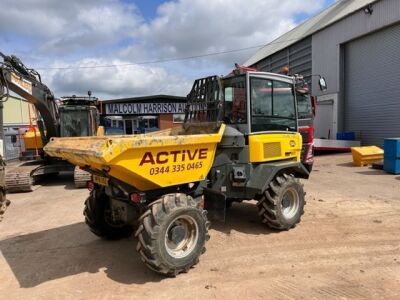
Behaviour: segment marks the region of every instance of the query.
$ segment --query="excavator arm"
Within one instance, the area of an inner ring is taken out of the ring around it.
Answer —
[[[0,56],[3,60],[0,64],[0,99],[3,99],[8,96],[11,91],[17,94],[36,107],[44,121],[38,121],[38,126],[42,137],[45,137],[42,144],[45,144],[53,137],[59,136],[59,124],[58,111],[53,94],[47,86],[41,82],[40,74],[36,71],[28,68],[15,56],[7,56],[0,52]],[[43,127],[43,123],[44,123],[45,131]]]

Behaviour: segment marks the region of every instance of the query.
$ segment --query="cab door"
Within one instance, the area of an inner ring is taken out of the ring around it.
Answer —
[[[300,160],[300,156],[302,144],[301,135],[297,133],[297,109],[293,83],[289,80],[280,80],[277,78],[273,78],[254,76],[249,76],[250,123],[249,146],[249,158],[250,162],[255,163],[292,159]]]

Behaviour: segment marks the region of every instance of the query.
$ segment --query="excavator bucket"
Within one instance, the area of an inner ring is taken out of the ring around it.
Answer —
[[[217,145],[221,140],[225,127],[222,123],[215,132],[209,133],[204,129],[197,128],[193,130],[189,128],[177,132],[172,129],[156,133],[124,136],[85,137],[65,138],[53,138],[43,149],[51,156],[64,159],[75,165],[85,168],[94,174],[94,181],[100,184],[107,185],[110,178],[115,178],[132,186],[142,191],[200,181],[205,179],[213,163]]]

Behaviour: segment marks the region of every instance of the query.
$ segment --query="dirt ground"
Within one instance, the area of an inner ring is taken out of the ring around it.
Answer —
[[[377,170],[352,167],[350,154],[318,156],[311,179],[304,184],[307,194],[306,212],[299,226],[288,232],[275,232],[268,229],[259,222],[254,203],[234,204],[228,215],[226,223],[214,223],[211,232],[211,238],[207,245],[207,251],[201,258],[200,263],[187,274],[182,274],[175,278],[164,278],[150,271],[143,265],[135,251],[136,242],[133,238],[113,242],[100,240],[87,229],[82,217],[83,203],[89,191],[73,189],[72,184],[60,177],[31,193],[8,195],[12,202],[0,227],[0,294],[3,299],[125,299],[302,299],[343,299],[356,298],[381,299],[400,299],[400,176],[389,175]]]

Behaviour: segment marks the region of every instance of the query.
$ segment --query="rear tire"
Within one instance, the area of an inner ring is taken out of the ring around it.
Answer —
[[[270,183],[268,188],[260,198],[257,204],[262,222],[266,224],[271,228],[281,230],[288,230],[294,227],[299,223],[304,212],[304,208],[305,202],[304,198],[305,194],[303,189],[303,185],[299,182],[299,180],[292,175],[283,174],[278,176]]]
[[[209,238],[208,229],[210,224],[207,220],[206,213],[203,209],[197,207],[196,203],[191,197],[184,194],[168,194],[151,204],[146,212],[139,218],[139,227],[135,234],[138,239],[137,250],[141,256],[142,261],[152,270],[158,273],[169,276],[175,276],[182,272],[186,272],[192,267],[199,262],[199,256],[205,252],[205,243]]]
[[[85,203],[84,214],[86,223],[94,234],[100,237],[105,239],[114,240],[128,237],[132,234],[133,230],[132,226],[123,223],[119,224],[115,224],[111,218],[110,201],[109,197],[102,191],[94,189],[90,193],[90,194]]]

